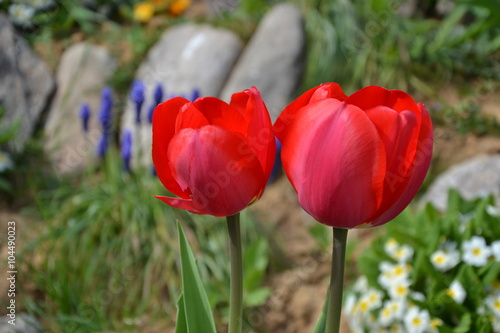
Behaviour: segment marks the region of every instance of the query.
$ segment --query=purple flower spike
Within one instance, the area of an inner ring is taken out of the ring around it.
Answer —
[[[99,121],[101,125],[104,134],[109,134],[111,130],[112,116],[112,108],[113,104],[112,95],[112,91],[110,87],[106,87],[102,89],[101,98],[101,102],[99,114]]]
[[[152,124],[153,116],[156,106],[154,105],[150,105],[148,112],[148,120],[149,124]]]
[[[80,109],[80,117],[82,121],[82,128],[85,133],[88,133],[89,127],[89,121],[91,114],[90,108],[88,104],[87,103],[83,103]]]
[[[107,135],[103,133],[98,143],[97,148],[97,153],[100,158],[104,158],[106,154],[108,147],[108,137]]]
[[[130,97],[133,102],[135,106],[136,112],[136,116],[135,120],[136,124],[140,124],[141,120],[142,119],[140,119],[142,106],[144,102],[145,98],[145,87],[142,81],[136,79],[133,83],[132,88],[130,93]]]
[[[191,102],[194,102],[197,98],[201,97],[201,93],[199,89],[198,88],[194,88],[191,95]]]
[[[121,142],[121,155],[124,165],[124,169],[126,172],[130,172],[130,163],[132,155],[132,133],[130,130],[126,130],[123,134],[123,136]]]
[[[158,83],[155,88],[154,93],[154,102],[156,105],[160,104],[163,100],[163,96],[164,92],[163,91],[163,87],[161,83]]]

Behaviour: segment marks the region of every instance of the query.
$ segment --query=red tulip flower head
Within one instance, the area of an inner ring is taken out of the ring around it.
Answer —
[[[298,194],[300,205],[319,222],[333,227],[346,228],[376,226],[386,223],[395,217],[409,204],[422,184],[429,167],[432,153],[433,137],[431,120],[423,104],[417,104],[406,92],[373,86],[366,87],[349,96],[345,95],[338,84],[328,83],[309,90],[285,108],[272,129],[282,144],[282,159],[284,170]]]
[[[155,196],[169,205],[198,214],[208,214],[216,216],[229,216],[238,213],[262,195],[274,163],[276,146],[270,118],[266,107],[258,90],[254,88],[233,94],[230,105],[214,97],[199,98],[192,102],[180,97],[172,98],[157,106],[153,114],[152,129],[153,133],[152,152],[153,161],[160,181],[168,190],[179,198],[160,196]]]

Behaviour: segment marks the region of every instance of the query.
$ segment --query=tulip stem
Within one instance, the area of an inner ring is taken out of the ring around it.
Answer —
[[[328,311],[327,309],[326,326],[325,333],[338,333],[340,329],[340,325],[342,304],[344,273],[346,249],[347,237],[348,229],[337,228],[333,227],[333,246],[332,255],[331,278],[329,292]]]
[[[229,236],[229,251],[231,268],[230,269],[230,292],[229,315],[229,322],[228,333],[240,333],[242,329],[243,295],[242,254],[241,236],[240,227],[240,215],[238,214],[227,217],[227,224]]]

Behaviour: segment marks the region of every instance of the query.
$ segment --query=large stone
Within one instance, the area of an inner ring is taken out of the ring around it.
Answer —
[[[483,197],[491,194],[495,196],[497,205],[500,207],[500,153],[493,155],[482,155],[474,157],[452,167],[436,178],[422,198],[422,202],[431,202],[439,211],[446,211],[447,205],[448,193],[450,189],[456,189],[465,199],[470,200],[474,199],[478,197]]]
[[[298,85],[303,66],[302,58],[305,44],[305,35],[301,13],[293,4],[283,3],[277,5],[267,13],[255,32],[237,63],[230,77],[221,94],[221,98],[228,101],[233,93],[255,86],[259,89],[267,106],[273,120],[275,120],[283,108],[287,105],[292,94]]]
[[[34,54],[22,37],[18,36],[6,16],[0,14],[0,104],[5,110],[5,115],[0,124],[0,131],[10,127],[15,122],[19,122],[19,128],[15,137],[11,142],[11,148],[16,151],[21,151],[27,141],[32,135],[41,113],[46,106],[54,87],[54,81],[47,66]]]
[[[156,45],[150,50],[144,63],[139,68],[135,78],[144,82],[146,95],[142,110],[142,117],[140,125],[135,123],[135,106],[129,99],[122,120],[122,129],[132,131],[133,143],[133,165],[140,159],[143,165],[151,165],[151,126],[147,120],[148,110],[153,103],[153,93],[155,86],[159,83],[163,85],[165,93],[164,99],[174,95],[180,95],[191,96],[193,89],[198,89],[202,96],[218,96],[220,91],[241,51],[242,47],[242,42],[235,34],[227,30],[214,28],[210,26],[187,23],[167,30]]]
[[[86,165],[96,157],[96,146],[101,135],[101,130],[98,119],[101,91],[116,67],[116,62],[106,49],[85,43],[80,43],[72,46],[65,51],[61,59],[57,73],[57,84],[58,88],[45,127],[45,149],[50,157],[56,172],[62,174],[80,169]],[[82,103],[89,103],[91,114],[88,133],[84,133],[79,115]]]

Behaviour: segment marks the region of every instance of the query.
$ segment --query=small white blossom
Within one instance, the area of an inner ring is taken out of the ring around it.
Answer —
[[[357,292],[362,293],[366,292],[368,289],[368,281],[366,277],[367,276],[362,276],[358,278],[353,286],[353,290]]]
[[[419,292],[411,292],[410,297],[414,300],[418,301],[423,302],[427,299],[426,298],[424,294]]]
[[[392,257],[392,256],[399,246],[399,243],[393,238],[391,238],[387,240],[384,245],[384,249],[387,254]]]
[[[430,320],[430,316],[427,310],[421,310],[417,307],[412,307],[407,313],[404,319],[404,324],[407,332],[418,333],[423,333],[428,327]]]
[[[499,240],[491,243],[491,251],[496,261],[500,261],[500,240]]]
[[[466,292],[462,285],[459,281],[455,280],[454,280],[446,291],[446,294],[456,302],[460,304],[462,304],[465,299],[466,295]]]
[[[403,314],[405,309],[405,303],[399,300],[389,300],[384,302],[384,306],[379,313],[379,322],[381,326],[386,327],[391,326],[396,320],[400,320],[403,318]]]
[[[414,252],[413,248],[407,245],[403,245],[397,248],[397,249],[392,256],[395,259],[399,262],[407,262],[412,259]]]
[[[487,297],[485,301],[485,303],[490,310],[491,310],[493,314],[496,318],[500,319],[500,295],[498,294],[496,295],[492,295]]]
[[[6,170],[14,168],[13,167],[13,163],[8,153],[0,151],[0,173]]]
[[[395,282],[391,284],[388,290],[388,292],[389,296],[393,299],[402,299],[407,297],[410,291],[410,282],[407,280],[401,280]]]
[[[395,283],[408,280],[409,276],[411,272],[412,268],[409,264],[403,263],[393,264],[389,262],[385,261],[380,263],[379,268],[381,272],[378,278],[378,283],[386,289],[387,289],[392,285],[396,284]]]
[[[497,206],[488,205],[486,208],[486,212],[491,216],[500,216],[500,208],[496,207]]]
[[[433,333],[438,333],[439,331],[439,326],[443,325],[443,321],[442,320],[438,318],[435,318],[431,320],[430,319],[429,326],[426,332]]]
[[[344,305],[343,310],[346,315],[348,315],[352,314],[354,307],[356,303],[356,298],[354,294],[350,294],[348,295],[347,296]]]
[[[450,270],[458,264],[460,260],[460,253],[456,250],[449,252],[442,250],[438,250],[431,255],[431,262],[436,270],[443,272]]]
[[[29,0],[28,3],[30,6],[37,10],[44,10],[49,8],[53,6],[54,5],[54,1],[52,0]]]
[[[24,4],[13,4],[9,6],[9,14],[11,19],[14,24],[19,26],[26,27],[30,27],[34,24],[32,22],[35,12],[35,8],[31,7]]]
[[[462,245],[463,257],[463,261],[468,264],[474,266],[480,267],[486,265],[488,261],[489,256],[491,255],[491,249],[487,246],[484,238],[479,236],[473,236],[469,241],[465,241]]]

